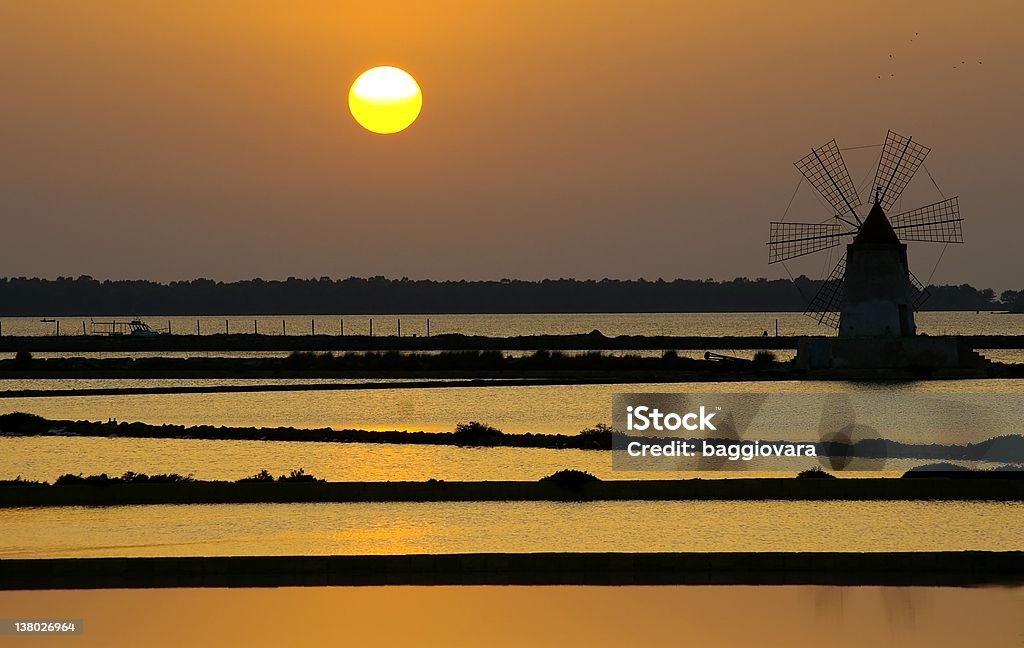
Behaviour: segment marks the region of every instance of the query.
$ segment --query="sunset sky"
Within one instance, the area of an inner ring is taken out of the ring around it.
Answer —
[[[1017,2],[709,2],[573,0],[382,2],[222,2],[160,3],[33,0],[0,4],[0,185],[4,222],[0,275],[170,279],[377,275],[424,278],[685,277],[785,276],[781,267],[767,265],[767,222],[781,217],[800,177],[791,162],[835,136],[842,147],[880,143],[890,127],[934,148],[926,165],[945,195],[960,194],[967,246],[950,246],[933,280],[1000,288],[1024,288],[1023,222],[1019,197],[1024,156],[1023,8]],[[348,88],[361,72],[376,65],[396,65],[412,74],[423,90],[423,111],[408,131],[378,136],[359,128],[347,111]],[[829,216],[804,186],[787,218],[817,221]],[[907,191],[904,209],[942,198],[922,173]],[[926,280],[941,248],[919,244],[911,249],[911,267]],[[847,156],[855,183],[868,173],[878,151],[866,149]],[[823,257],[790,268],[820,277]]]

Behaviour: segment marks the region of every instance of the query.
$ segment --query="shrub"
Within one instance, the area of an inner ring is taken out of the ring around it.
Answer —
[[[753,357],[753,364],[760,366],[765,366],[770,365],[776,362],[777,358],[773,352],[765,350],[758,350]]]
[[[39,434],[48,431],[52,424],[46,419],[38,415],[21,412],[14,412],[0,415],[0,431],[4,432],[20,434]]]
[[[804,470],[798,473],[797,478],[806,479],[836,479],[835,475],[829,473],[818,466],[816,466],[809,469]]]
[[[305,473],[304,469],[300,468],[291,470],[287,475],[281,475],[276,478],[267,470],[263,469],[254,475],[236,480],[236,483],[262,483],[283,482],[314,482],[325,481],[312,475]]]
[[[305,473],[304,469],[300,468],[296,470],[291,470],[289,474],[279,476],[277,482],[309,482],[324,481],[311,475]]]
[[[252,476],[239,479],[236,481],[240,483],[255,482],[274,482],[274,477],[267,469],[263,469]]]
[[[467,423],[461,423],[457,424],[454,433],[460,445],[493,445],[504,435],[501,431],[489,425],[476,421],[472,421]]]
[[[611,449],[612,445],[613,431],[612,427],[603,423],[599,423],[595,425],[584,429],[578,433],[581,441],[580,447],[603,449]]]
[[[563,469],[540,479],[540,483],[547,483],[554,484],[558,486],[577,490],[581,488],[586,484],[600,481],[599,478],[588,472],[572,469]]]

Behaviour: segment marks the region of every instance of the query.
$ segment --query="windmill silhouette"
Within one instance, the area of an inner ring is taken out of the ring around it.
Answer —
[[[865,215],[861,198],[854,186],[840,149],[834,139],[796,162],[795,166],[833,210],[834,215],[826,221],[817,223],[771,222],[768,243],[770,265],[830,249],[849,239],[846,251],[807,306],[805,313],[823,324],[838,328],[840,337],[908,337],[917,333],[913,315],[930,294],[909,269],[906,241],[946,243],[964,243],[958,198],[954,197],[888,217],[886,212],[891,209],[923,163],[931,149],[891,130],[887,134],[875,173],[870,205]]]

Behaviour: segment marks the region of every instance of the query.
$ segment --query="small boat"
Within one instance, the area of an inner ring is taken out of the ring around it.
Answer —
[[[154,329],[140,319],[135,319],[128,321],[91,322],[93,334],[107,335],[112,336],[153,337],[166,333],[167,331]]]

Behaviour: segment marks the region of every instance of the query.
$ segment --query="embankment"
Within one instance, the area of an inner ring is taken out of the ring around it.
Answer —
[[[575,553],[294,556],[129,558],[0,559],[0,590],[220,587],[349,586],[392,585],[816,585],[947,586],[1014,585],[1024,584],[1024,552],[964,552],[862,553],[764,553],[742,552],[702,553]]]
[[[628,480],[596,481],[572,487],[551,483],[495,481],[463,482],[307,482],[301,483],[203,482],[91,485],[17,485],[0,487],[0,508],[25,507],[145,505],[342,502],[552,501],[639,501],[736,500],[756,501],[779,500],[871,501],[884,500],[923,501],[1024,501],[1024,479],[998,478],[979,479],[923,478],[909,479],[875,478],[821,479],[778,478],[774,479],[744,479]]]

